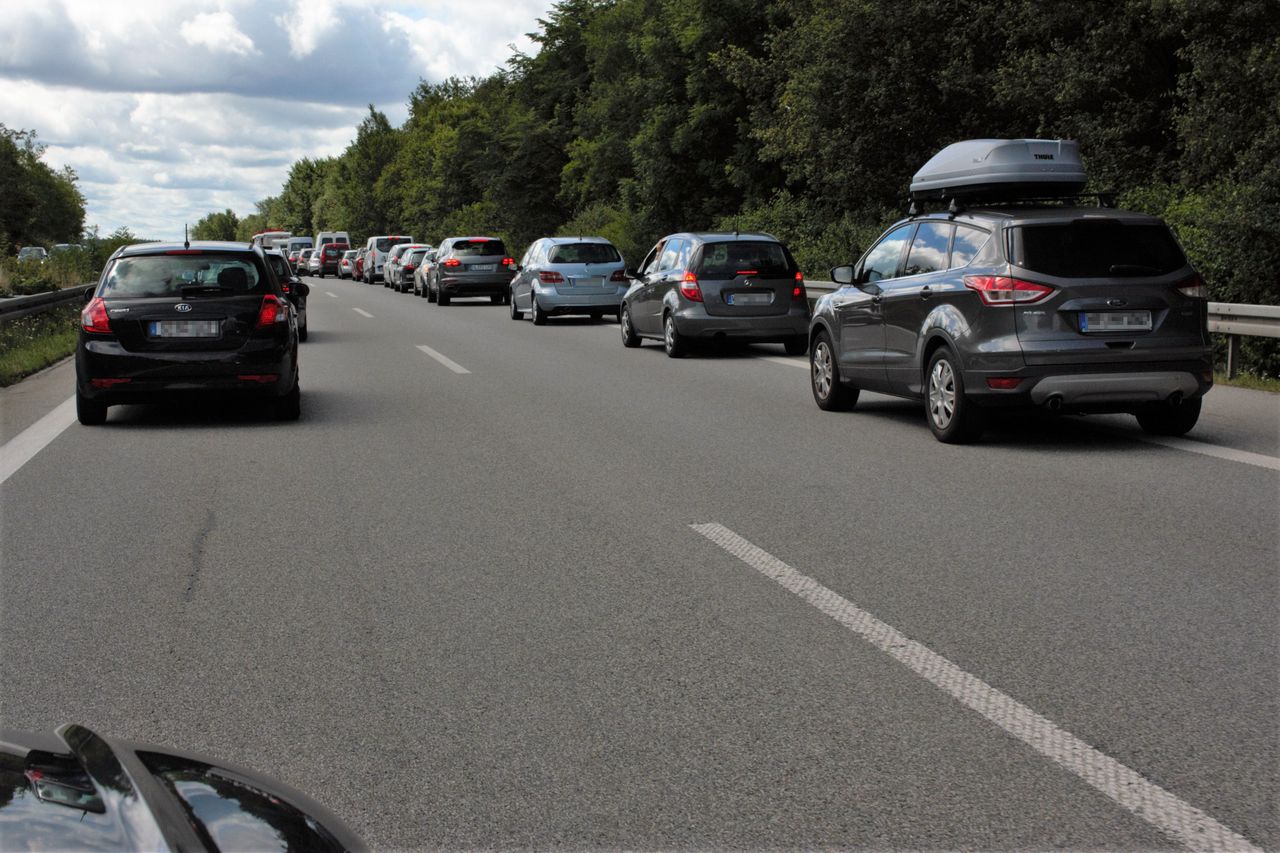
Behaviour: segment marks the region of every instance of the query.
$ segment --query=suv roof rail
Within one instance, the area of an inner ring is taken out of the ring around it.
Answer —
[[[948,214],[955,216],[972,206],[991,207],[1020,207],[1075,202],[1092,199],[1096,201],[1098,207],[1111,209],[1116,207],[1118,192],[1113,190],[1103,191],[1005,199],[962,198],[954,197],[934,199],[909,198],[908,216],[917,216],[928,212],[926,208],[928,204],[936,202],[940,205],[945,204]]]

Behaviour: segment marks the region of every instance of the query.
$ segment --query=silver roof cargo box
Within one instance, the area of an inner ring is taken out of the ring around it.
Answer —
[[[1079,157],[1078,143],[1072,140],[1002,139],[983,139],[958,142],[948,146],[933,157],[915,174],[910,189],[912,199],[970,199],[1009,200],[1042,197],[1059,197],[1076,195],[1082,192],[1086,183],[1086,176]]]

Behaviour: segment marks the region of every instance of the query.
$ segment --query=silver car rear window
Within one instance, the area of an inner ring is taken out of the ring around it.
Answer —
[[[548,258],[548,263],[555,264],[595,264],[621,262],[621,257],[616,248],[610,244],[602,243],[571,243],[558,245],[552,248]]]

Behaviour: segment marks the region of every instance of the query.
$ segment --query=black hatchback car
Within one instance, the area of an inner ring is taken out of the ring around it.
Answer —
[[[92,297],[83,310],[76,354],[78,419],[87,426],[104,423],[109,405],[165,401],[183,395],[231,394],[271,399],[277,419],[296,420],[300,412],[297,353],[299,332],[293,306],[260,248],[240,243],[198,242],[187,244],[146,243],[121,248],[108,261]]]
[[[810,331],[812,392],[822,409],[852,408],[861,389],[924,400],[929,426],[941,442],[960,442],[980,436],[988,413],[998,409],[1033,408],[1066,413],[1132,412],[1146,432],[1180,435],[1194,427],[1213,376],[1207,324],[1207,288],[1165,224],[1158,217],[1106,208],[1026,200],[1005,205],[974,206],[952,203],[947,211],[911,216],[892,225],[856,264],[831,270],[840,289],[818,300]],[[1030,154],[1052,160],[1055,155],[1029,145]]]

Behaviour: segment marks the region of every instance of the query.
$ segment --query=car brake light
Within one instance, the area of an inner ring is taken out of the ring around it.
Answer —
[[[98,334],[111,334],[111,329],[108,314],[103,299],[95,296],[82,311],[82,327],[86,332]]]
[[[279,378],[278,374],[244,374],[236,376],[238,380],[249,382],[262,383],[262,384],[275,383]]]
[[[273,294],[267,294],[263,298],[258,315],[256,328],[261,329],[268,328],[277,323],[285,322],[288,316],[287,310]]]
[[[993,390],[1011,390],[1017,388],[1022,381],[1022,377],[988,377],[986,381],[989,388]]]
[[[619,269],[614,271],[610,277],[610,282],[620,282],[624,283],[627,281],[624,270]]]
[[[445,260],[442,265],[449,268],[455,268],[461,266],[461,262],[455,258],[450,258]]]
[[[758,270],[738,270],[734,272],[737,275],[758,275]]]
[[[793,300],[803,300],[808,299],[803,281],[803,275],[799,270],[795,274],[795,283],[792,295]]]
[[[502,263],[503,266],[508,266],[508,267],[512,266],[516,263],[513,258],[505,257],[507,258],[503,258]]]
[[[563,283],[564,279],[560,273],[553,271],[540,271],[538,274],[540,283],[553,284]]]
[[[1208,287],[1202,278],[1198,274],[1193,276],[1179,283],[1176,288],[1182,295],[1189,298],[1202,299],[1209,299]]]
[[[412,271],[415,269],[415,265],[411,263],[405,263],[402,268],[405,271]]]
[[[992,306],[1008,306],[1018,304],[1029,304],[1041,301],[1053,292],[1053,287],[1003,276],[988,276],[970,275],[963,278],[965,287],[978,293],[985,305]]]
[[[132,378],[95,378],[90,380],[91,387],[102,389],[109,388],[119,385],[131,383]]]
[[[696,276],[693,272],[689,271],[684,273],[679,289],[682,296],[694,302],[703,302],[703,296]]]

